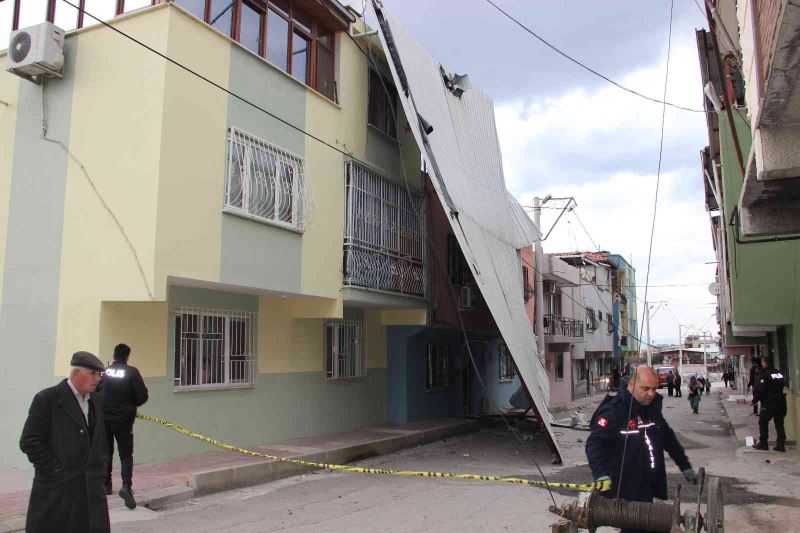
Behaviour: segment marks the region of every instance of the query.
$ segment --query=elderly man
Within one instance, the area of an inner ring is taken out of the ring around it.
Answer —
[[[72,356],[70,376],[58,384],[37,393],[32,402],[20,441],[20,447],[35,467],[35,471],[26,520],[27,533],[52,532],[100,533],[110,531],[107,502],[103,487],[106,471],[107,454],[102,399],[95,391],[105,367],[97,357],[87,352],[77,352]]]
[[[594,479],[598,481],[611,480],[611,489],[602,495],[611,498],[621,498],[629,501],[652,502],[653,498],[667,499],[667,481],[664,457],[665,449],[679,467],[688,481],[697,483],[697,476],[676,436],[662,415],[663,397],[657,393],[658,379],[656,372],[651,367],[639,366],[625,387],[615,396],[607,396],[593,415],[590,426],[591,432],[586,444],[586,453]],[[639,530],[622,530],[631,533]]]

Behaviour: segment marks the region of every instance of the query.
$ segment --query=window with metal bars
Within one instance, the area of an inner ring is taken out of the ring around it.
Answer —
[[[182,307],[175,311],[175,326],[174,339],[175,345],[174,378],[173,386],[177,389],[216,388],[251,386],[255,384],[257,375],[256,333],[257,315],[253,313],[236,311]]]
[[[598,327],[597,318],[595,314],[595,310],[591,308],[586,308],[586,329],[590,331],[595,331]]]
[[[423,199],[421,195],[409,195],[405,188],[354,162],[346,164],[346,191],[343,284],[347,285],[424,297],[426,288],[426,278],[424,270],[424,213],[422,207]]]
[[[433,390],[444,389],[448,387],[450,382],[449,365],[450,345],[439,342],[438,344],[429,344],[427,353],[426,386],[426,390]]]
[[[366,353],[364,339],[365,324],[361,321],[343,320],[327,320],[324,326],[325,346],[324,351],[326,375],[330,381],[362,377],[366,376],[367,371],[366,364]]]
[[[243,215],[272,224],[302,231],[305,226],[306,181],[304,159],[267,142],[231,127],[228,138],[228,162],[225,186],[225,211]]]
[[[510,353],[506,344],[501,344],[499,347],[499,382],[508,382],[512,381],[516,375],[516,370]]]
[[[370,68],[369,73],[368,100],[368,123],[393,139],[397,137],[396,124],[397,99],[395,89],[393,83],[389,81],[375,70]]]

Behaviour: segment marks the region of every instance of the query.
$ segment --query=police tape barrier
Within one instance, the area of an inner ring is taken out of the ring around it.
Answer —
[[[161,418],[137,413],[137,418],[159,424],[199,441],[204,442],[225,450],[256,457],[304,466],[335,471],[376,475],[408,476],[417,477],[449,478],[510,483],[537,487],[569,489],[586,492],[596,489],[603,491],[609,490],[611,486],[611,480],[596,481],[589,484],[549,482],[511,477],[493,476],[473,474],[461,474],[438,472],[412,471],[368,468],[355,466],[320,463],[281,457],[242,448],[196,433],[184,427]]]

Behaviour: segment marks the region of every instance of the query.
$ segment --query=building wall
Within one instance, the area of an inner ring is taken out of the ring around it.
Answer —
[[[610,268],[604,266],[594,267],[591,273],[585,267],[581,267],[581,278],[580,297],[585,308],[590,308],[603,313],[603,317],[596,330],[592,331],[587,328],[584,329],[585,350],[595,352],[612,352],[614,344],[614,335],[608,332],[608,314],[614,314],[614,307],[612,299]],[[586,309],[579,309],[580,317],[586,325]],[[592,284],[592,279],[596,276],[596,281]]]

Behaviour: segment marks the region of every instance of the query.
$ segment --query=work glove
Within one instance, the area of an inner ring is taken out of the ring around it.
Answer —
[[[595,487],[601,492],[607,491],[611,489],[612,483],[610,476],[603,476],[596,479],[594,483]]]
[[[691,483],[695,485],[699,484],[698,483],[698,476],[694,469],[690,467],[690,468],[683,470],[682,472],[686,480]]]

